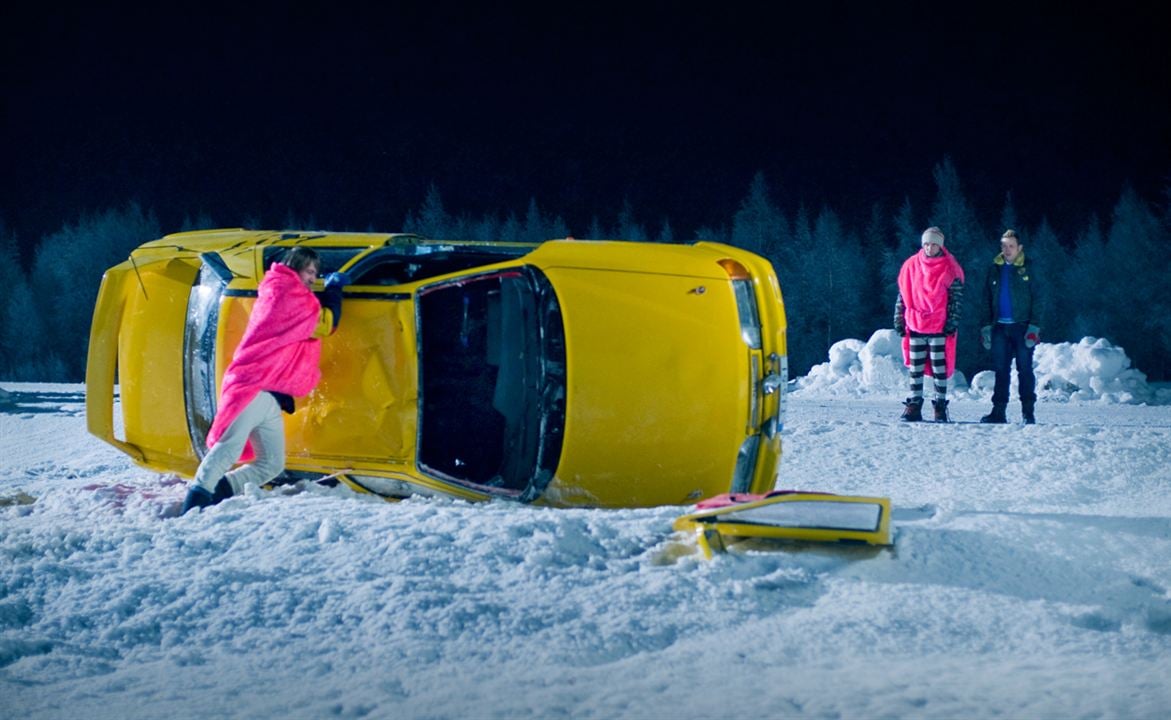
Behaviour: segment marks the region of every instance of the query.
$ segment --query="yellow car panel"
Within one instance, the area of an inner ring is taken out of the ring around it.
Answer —
[[[129,262],[110,270],[103,279],[94,324],[94,334],[117,333],[112,342],[91,341],[87,369],[87,421],[92,432],[100,436],[113,435],[110,403],[115,378],[119,378],[121,395],[134,400],[122,403],[125,449],[142,464],[161,471],[193,472],[198,463],[186,433],[181,356],[187,295],[198,266],[180,259],[160,259],[133,267]]]
[[[412,304],[404,301],[355,300],[347,301],[343,313],[344,322],[322,345],[322,379],[317,389],[287,422],[287,434],[298,450],[290,455],[331,459],[338,462],[365,461],[412,468],[415,453],[417,380],[416,350],[414,342]]]
[[[739,327],[725,320],[736,315],[735,303],[725,286],[699,292],[702,285],[696,278],[672,275],[649,275],[633,286],[622,274],[597,270],[551,269],[546,271],[561,298],[567,330],[568,391],[563,468],[548,490],[550,499],[601,506],[626,506],[636,494],[652,504],[680,504],[726,491],[736,460],[734,453],[711,453],[712,447],[738,447],[745,437],[748,351],[740,340]],[[664,446],[676,449],[670,454],[655,452]]]

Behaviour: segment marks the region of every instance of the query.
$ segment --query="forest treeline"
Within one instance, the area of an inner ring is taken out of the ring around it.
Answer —
[[[968,376],[991,365],[978,340],[983,282],[1004,228],[1015,228],[1049,297],[1041,333],[1044,342],[1076,341],[1086,336],[1103,337],[1125,348],[1134,365],[1154,380],[1169,380],[1171,341],[1171,186],[1157,203],[1123,188],[1108,218],[1091,214],[1081,227],[1057,228],[1043,216],[1019,217],[1008,192],[997,217],[980,213],[970,200],[950,159],[934,167],[935,194],[930,206],[914,207],[910,199],[872,205],[867,221],[852,226],[834,207],[787,207],[758,172],[732,217],[697,230],[692,237],[678,237],[667,218],[648,228],[627,203],[608,219],[595,215],[588,227],[571,229],[561,217],[544,212],[534,198],[521,216],[513,212],[472,217],[445,209],[439,189],[432,186],[420,206],[406,211],[401,228],[376,228],[380,231],[402,230],[434,238],[515,241],[536,241],[567,236],[664,242],[719,241],[749,249],[770,259],[782,284],[789,325],[790,373],[799,376],[826,359],[829,346],[841,338],[868,338],[876,329],[891,327],[898,269],[905,258],[918,250],[921,230],[935,224],[946,232],[946,246],[964,266],[968,285],[958,347],[958,365]],[[0,286],[0,380],[74,382],[84,379],[90,319],[103,270],[125,259],[131,249],[164,233],[153,211],[133,204],[84,215],[43,238],[23,257],[16,238],[0,221],[0,254],[11,272]],[[200,215],[166,231],[218,227],[210,217]],[[314,229],[315,222],[286,217],[282,229]],[[245,227],[262,227],[258,220],[245,220]]]

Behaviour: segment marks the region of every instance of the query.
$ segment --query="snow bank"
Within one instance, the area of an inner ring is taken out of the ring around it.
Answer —
[[[1087,337],[1076,343],[1039,343],[1035,351],[1034,362],[1039,399],[1051,401],[1094,401],[1106,403],[1171,404],[1171,390],[1153,388],[1147,382],[1146,375],[1134,367],[1122,347],[1113,345],[1106,339]],[[901,337],[891,329],[877,330],[865,343],[857,339],[844,339],[830,347],[828,362],[813,367],[807,375],[794,381],[794,391],[809,395],[852,397],[901,397],[907,393],[908,372],[902,361]],[[991,370],[979,371],[969,383],[958,369],[948,385],[952,396],[984,400],[991,398],[995,377]],[[1012,398],[1017,398],[1017,380],[1014,372],[1010,393]]]
[[[416,498],[394,503],[307,483],[273,492],[249,491],[207,510],[175,518],[184,483],[135,466],[129,458],[86,432],[83,386],[9,385],[12,402],[0,412],[0,719],[166,720],[328,718],[519,720],[527,718],[662,718],[680,715],[756,718],[1039,718],[1163,720],[1171,703],[1171,456],[1171,406],[1053,404],[1036,425],[899,424],[888,399],[791,400],[786,417],[781,487],[891,497],[894,549],[793,546],[774,553],[747,547],[705,562],[690,536],[670,529],[681,508],[558,510],[515,503]],[[987,407],[961,398],[955,412],[972,420]]]

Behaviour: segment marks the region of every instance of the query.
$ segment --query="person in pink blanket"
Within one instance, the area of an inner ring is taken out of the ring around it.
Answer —
[[[898,276],[898,293],[894,316],[894,327],[903,337],[904,362],[910,369],[910,397],[904,402],[903,421],[922,421],[924,374],[929,371],[933,379],[935,397],[932,404],[935,422],[949,422],[947,392],[948,379],[954,373],[956,340],[965,275],[958,262],[944,247],[945,236],[939,228],[932,226],[921,235],[921,250],[904,262]]]
[[[309,395],[320,379],[320,339],[334,332],[341,317],[341,291],[349,281],[342,272],[328,275],[320,301],[310,288],[321,268],[319,255],[308,247],[295,247],[269,268],[258,288],[258,296],[242,338],[223,376],[217,411],[207,438],[208,451],[198,468],[181,511],[207,507],[241,492],[249,482],[261,486],[284,471],[285,442],[282,412],[291,414],[295,408],[293,397]],[[238,461],[245,464],[231,470]]]

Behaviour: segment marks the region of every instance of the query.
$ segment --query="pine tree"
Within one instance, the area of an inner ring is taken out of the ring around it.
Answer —
[[[83,378],[88,344],[90,322],[102,274],[105,269],[126,259],[131,250],[143,243],[157,238],[161,233],[157,219],[133,203],[124,208],[84,217],[75,225],[67,225],[42,240],[35,254],[30,283],[41,316],[54,331],[45,338],[43,358],[56,356],[61,367],[62,380],[77,381]]]
[[[696,229],[695,237],[695,241],[702,241],[715,242],[729,244],[729,234],[726,228],[723,226],[714,227],[710,226],[702,226]]]
[[[897,292],[897,272],[901,258],[896,259],[894,248],[895,234],[892,223],[882,203],[877,201],[871,205],[870,215],[862,236],[860,249],[867,274],[866,280],[862,285],[863,318],[867,328],[885,328],[891,325],[891,305]]]
[[[805,298],[806,327],[811,344],[819,357],[824,357],[833,343],[844,338],[856,337],[862,333],[861,310],[865,276],[858,237],[846,231],[837,213],[828,207],[822,209],[814,223],[811,246],[817,250],[809,253],[802,265],[805,281],[800,285]]]
[[[904,197],[902,205],[895,216],[895,242],[889,254],[884,256],[883,265],[885,269],[883,275],[886,280],[885,292],[886,312],[888,319],[882,327],[889,327],[895,317],[895,304],[898,298],[898,273],[908,258],[920,250],[919,239],[925,228],[915,217],[915,208],[911,204],[911,198]]]
[[[510,212],[503,223],[500,227],[500,235],[499,240],[503,242],[520,242],[522,235],[522,225],[514,214]]]
[[[819,327],[814,316],[817,302],[816,294],[815,270],[810,267],[810,262],[822,249],[816,248],[813,227],[806,208],[802,203],[797,212],[787,246],[793,251],[784,254],[794,259],[775,266],[785,294],[786,315],[788,322],[788,345],[790,372],[795,376],[806,374],[811,367],[824,359],[827,348],[822,346],[824,339],[824,326]]]
[[[733,218],[731,244],[735,245],[768,258],[775,263],[782,260],[779,255],[783,247],[782,239],[787,233],[784,217],[771,200],[768,187],[763,172],[757,172],[754,176],[749,188],[747,196],[743,199]]]
[[[1157,317],[1165,305],[1170,267],[1167,253],[1168,239],[1166,227],[1148,204],[1132,188],[1126,188],[1116,206],[1106,243],[1108,267],[1108,278],[1103,291],[1106,306],[1112,310],[1111,331],[1132,359],[1134,365],[1145,372],[1161,377],[1166,376],[1167,366],[1166,356],[1168,348],[1161,346],[1164,319]]]
[[[568,225],[561,215],[557,215],[552,221],[548,230],[548,238],[555,239],[565,238],[570,236],[570,230]]]
[[[934,168],[933,175],[938,188],[929,223],[942,229],[946,239],[946,248],[959,262],[965,273],[965,292],[958,327],[957,364],[970,376],[977,363],[980,345],[972,340],[979,337],[980,296],[981,270],[990,256],[988,252],[998,240],[999,232],[990,240],[977,221],[975,212],[964,193],[956,170],[950,159],[946,157]]]
[[[1151,315],[1154,325],[1153,331],[1157,338],[1161,365],[1157,370],[1152,365],[1151,370],[1157,380],[1167,380],[1171,375],[1170,363],[1167,358],[1171,351],[1171,293],[1167,292],[1166,273],[1169,268],[1166,255],[1171,249],[1171,174],[1166,179],[1163,194],[1163,206],[1161,215],[1162,252],[1164,256],[1163,275],[1164,280],[1162,292],[1152,299]]]
[[[630,201],[626,198],[617,219],[618,225],[618,238],[631,241],[646,241],[648,238],[645,229],[635,220],[633,210]]]
[[[444,207],[438,188],[433,182],[429,187],[422,206],[417,215],[409,213],[404,223],[404,231],[415,233],[431,239],[446,239],[451,237],[451,219]]]
[[[551,237],[545,222],[535,198],[530,198],[521,230],[521,238],[523,242],[538,243],[543,242]]]
[[[189,215],[184,216],[179,228],[180,232],[199,230],[213,229],[218,227],[207,213],[200,211],[193,217]]]
[[[668,219],[664,217],[659,233],[655,238],[655,242],[666,244],[671,244],[675,242],[675,239],[673,230]]]
[[[470,238],[477,241],[486,242],[499,240],[499,220],[495,215],[489,214],[485,214],[482,218],[471,226],[470,233]]]
[[[896,250],[905,248],[908,256],[914,252],[920,249],[920,238],[923,228],[916,220],[912,203],[909,197],[905,197],[894,222],[894,230],[895,234],[893,246]]]
[[[594,215],[591,218],[590,224],[587,231],[587,238],[592,239],[605,239],[608,235],[602,227],[598,216]]]
[[[13,380],[45,382],[70,379],[65,377],[53,378],[43,373],[39,365],[40,359],[53,352],[43,313],[44,307],[35,301],[30,287],[21,270],[7,282],[7,299],[0,308],[0,347],[4,351],[0,363],[0,372],[4,378]]]
[[[19,333],[9,333],[9,321],[8,314],[2,310],[8,308],[13,300],[14,287],[17,282],[25,283],[25,276],[15,235],[8,230],[1,218],[0,220],[0,264],[9,269],[9,278],[4,282],[0,282],[0,377],[6,377],[12,370],[12,363],[15,354],[14,339]]]
[[[1038,228],[1021,239],[1025,256],[1034,267],[1037,278],[1042,284],[1040,290],[1046,300],[1044,312],[1035,319],[1042,330],[1042,338],[1048,342],[1059,342],[1065,340],[1073,340],[1070,313],[1061,311],[1058,306],[1062,299],[1073,296],[1066,288],[1070,260],[1069,255],[1045,217]]]
[[[1049,302],[1054,311],[1070,316],[1068,333],[1071,340],[1086,337],[1103,337],[1107,335],[1109,311],[1105,304],[1104,292],[1107,281],[1108,266],[1106,260],[1105,238],[1100,220],[1096,215],[1092,215],[1085,230],[1079,236],[1072,252],[1071,261],[1066,280],[1068,287],[1077,291],[1062,295],[1049,294]]]
[[[1000,218],[1000,232],[1002,233],[1009,229],[1017,229],[1019,225],[1016,211],[1011,192],[1006,192],[1005,199]]]

